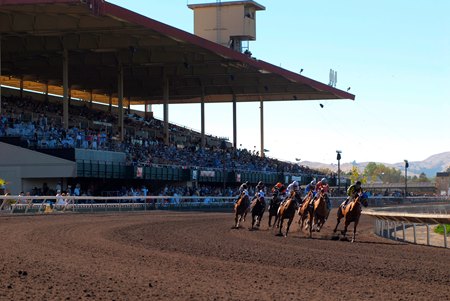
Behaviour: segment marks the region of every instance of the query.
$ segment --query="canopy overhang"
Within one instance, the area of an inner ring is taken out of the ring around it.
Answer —
[[[120,64],[124,69],[124,96],[133,104],[164,104],[164,80],[169,80],[169,103],[196,103],[229,102],[233,99],[238,102],[294,100],[355,99],[354,95],[227,48],[194,35],[101,0],[0,0],[1,68],[2,84],[16,85],[21,81],[33,86],[41,92],[48,91],[48,86],[55,90],[63,86],[63,51],[67,48],[69,55],[69,86],[73,95],[89,95],[98,101],[108,103],[111,95],[113,103],[117,103],[118,71]]]

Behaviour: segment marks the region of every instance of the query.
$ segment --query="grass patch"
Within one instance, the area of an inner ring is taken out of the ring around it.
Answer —
[[[440,234],[444,235],[444,226],[446,227],[447,235],[448,237],[450,234],[450,224],[446,224],[444,225],[437,225],[439,226],[435,227],[434,232]]]

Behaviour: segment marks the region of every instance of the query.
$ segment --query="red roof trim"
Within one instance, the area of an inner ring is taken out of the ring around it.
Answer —
[[[79,3],[82,1],[78,0],[0,0],[0,5],[13,5],[32,4],[49,4],[68,3]]]

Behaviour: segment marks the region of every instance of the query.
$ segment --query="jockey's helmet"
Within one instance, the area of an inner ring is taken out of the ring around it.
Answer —
[[[355,185],[360,186],[361,186],[361,182],[359,181],[358,180],[355,184]]]
[[[321,181],[323,184],[327,184],[327,179],[326,178],[322,178]]]
[[[296,181],[295,181],[291,184],[294,184],[292,185],[297,187],[298,186],[298,182]]]

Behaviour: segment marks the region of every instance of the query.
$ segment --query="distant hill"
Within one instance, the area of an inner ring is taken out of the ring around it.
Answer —
[[[450,152],[446,152],[442,153],[433,155],[422,161],[409,161],[408,175],[420,175],[423,171],[428,177],[432,177],[436,176],[436,173],[444,171],[450,164]],[[327,168],[333,171],[337,171],[337,165],[335,164],[332,165],[323,163],[307,161],[302,161],[301,164],[309,167],[315,169],[325,169]],[[351,170],[354,165],[361,171],[363,171],[369,162],[362,162],[360,163],[345,163],[341,164],[341,170],[346,172]],[[374,162],[380,164],[402,170],[404,170],[404,162],[401,162],[392,164],[380,162]]]

